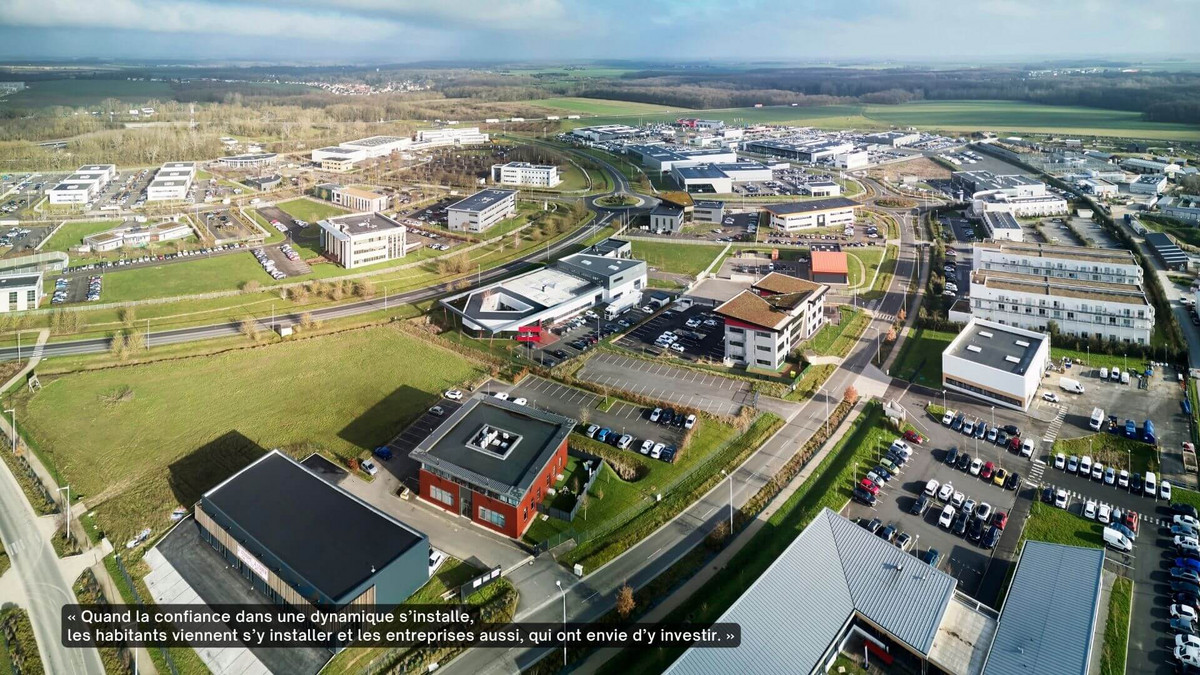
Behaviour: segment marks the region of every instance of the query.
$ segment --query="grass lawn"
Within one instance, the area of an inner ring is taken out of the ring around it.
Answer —
[[[1148,471],[1159,472],[1159,462],[1157,448],[1146,443],[1110,433],[1099,433],[1077,438],[1056,440],[1053,447],[1053,452],[1079,456],[1088,455],[1106,467],[1111,466],[1118,471],[1124,469],[1144,474]]]
[[[80,245],[84,237],[121,226],[121,220],[105,220],[103,221],[73,222],[62,225],[44,245],[41,250],[45,252],[54,251],[67,252],[71,247]]]
[[[874,280],[877,270],[884,255],[884,248],[862,248],[847,251],[849,278],[849,288],[858,288],[868,285]],[[861,264],[856,264],[854,260],[850,260],[850,258],[856,259]]]
[[[647,261],[648,266],[664,272],[694,276],[706,269],[720,254],[723,248],[716,246],[679,244],[674,242],[666,243],[633,241],[633,257]]]
[[[1111,368],[1118,367],[1124,370],[1128,367],[1133,368],[1143,372],[1148,362],[1136,357],[1130,359],[1122,355],[1112,355],[1100,354],[1094,351],[1066,349],[1065,348],[1051,347],[1051,358],[1058,363],[1064,357],[1069,357],[1078,364],[1084,364],[1097,369],[1103,367]],[[1071,376],[1070,371],[1066,375]]]
[[[1021,536],[1021,541],[1030,540],[1044,541],[1066,545],[1097,548],[1103,548],[1103,525],[1039,501],[1034,501],[1024,529]]]
[[[350,211],[334,205],[303,198],[299,198],[280,203],[276,206],[295,218],[300,219],[314,224],[319,220],[348,213]],[[273,232],[273,227],[267,229]]]
[[[455,354],[422,342],[392,328],[381,327],[209,356],[88,372],[43,379],[43,389],[35,395],[23,394],[17,404],[26,436],[40,456],[95,510],[97,523],[116,541],[124,541],[143,527],[167,527],[169,511],[180,505],[191,507],[200,493],[270,448],[281,448],[301,455],[319,449],[341,459],[355,457],[389,439],[438,398],[438,392],[479,376],[482,367]]]
[[[1126,671],[1126,663],[1128,643],[1128,633],[1132,600],[1133,580],[1117,575],[1112,586],[1101,656],[1101,675],[1123,675]]]
[[[852,307],[843,306],[838,308],[842,318],[838,325],[827,324],[802,347],[806,351],[810,351],[818,355],[829,356],[845,356],[856,342],[858,337],[869,322],[869,317],[864,310],[859,310]]]
[[[686,108],[672,107],[654,104],[615,100],[597,99],[577,97],[560,97],[528,101],[529,104],[574,113],[593,115],[630,115],[667,112],[675,110],[687,110]]]
[[[893,376],[919,384],[937,388],[941,387],[942,374],[941,367],[941,354],[957,334],[953,333],[917,328],[907,338],[891,370]]]
[[[204,257],[177,263],[165,263],[155,266],[110,272],[103,274],[101,298],[103,302],[121,302],[237,289],[242,282],[254,280],[267,285],[273,281],[247,251],[212,257]]]

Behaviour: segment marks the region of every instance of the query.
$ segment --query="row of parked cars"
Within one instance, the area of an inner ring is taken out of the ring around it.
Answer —
[[[58,304],[66,301],[69,291],[69,282],[65,277],[61,277],[55,280],[55,290],[52,296],[51,301],[52,304]]]
[[[1169,628],[1174,637],[1172,653],[1176,661],[1178,673],[1200,673],[1200,613],[1200,515],[1195,507],[1187,504],[1175,503],[1170,506],[1172,519],[1168,529],[1172,538],[1173,550],[1167,553],[1170,562],[1169,575]]]
[[[898,476],[903,466],[911,460],[914,451],[907,441],[896,437],[883,458],[855,487],[851,495],[854,500],[869,506],[874,506],[881,487]],[[915,541],[911,534],[901,531],[896,524],[884,525],[878,517],[861,523],[868,531],[907,552],[912,552]],[[941,557],[940,551],[931,548],[919,554],[919,558],[928,564],[936,567]],[[913,514],[922,514],[928,509],[929,501],[922,496],[912,508]],[[912,432],[915,437],[914,441],[919,443],[919,436]]]
[[[677,451],[676,446],[647,439],[642,440],[639,444],[631,434],[616,432],[608,428],[593,424],[586,427],[584,434],[589,437],[622,450],[638,451],[644,455],[670,463],[674,461]]]
[[[252,251],[253,255],[267,273],[275,279],[280,280],[286,277],[284,273],[277,269],[275,262],[268,257],[263,248],[257,248]]]
[[[1063,453],[1057,453],[1053,459],[1054,468],[1078,475],[1093,480],[1151,498],[1168,500],[1172,499],[1172,487],[1169,481],[1163,480],[1159,482],[1154,472],[1147,472],[1144,476],[1138,472],[1131,473],[1124,469],[1118,470],[1111,466],[1105,467],[1100,461],[1094,461],[1088,454],[1081,457],[1075,455],[1067,456]]]
[[[300,256],[291,245],[285,243],[280,245],[280,250],[290,261],[297,262],[300,260]]]
[[[1022,440],[1020,427],[1011,424],[991,426],[984,420],[977,418],[967,417],[964,413],[946,409],[941,422],[955,431],[960,431],[966,436],[988,441],[1005,448],[1012,452],[1017,452],[1023,457],[1031,457],[1037,450],[1036,440],[1031,438]]]

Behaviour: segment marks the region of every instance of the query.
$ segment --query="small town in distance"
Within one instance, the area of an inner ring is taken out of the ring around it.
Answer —
[[[0,620],[0,675],[487,673],[514,674],[1160,675],[1200,672],[1200,59],[1193,45],[1200,15],[1165,1],[1143,7],[1012,4],[961,23],[958,5],[776,7],[535,3],[282,3],[97,0],[89,8],[0,6]]]

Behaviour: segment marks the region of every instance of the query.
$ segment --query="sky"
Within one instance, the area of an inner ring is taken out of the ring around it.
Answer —
[[[1159,57],[1200,53],[1193,36],[1200,34],[1200,0],[629,0],[0,0],[0,60],[23,60],[86,58],[341,63],[399,63],[438,60],[542,61],[580,59],[632,59],[724,61],[773,60],[807,62],[826,60],[908,61],[963,60],[995,61],[1041,57]]]

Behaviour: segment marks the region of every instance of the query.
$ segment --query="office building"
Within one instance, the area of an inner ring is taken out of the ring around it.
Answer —
[[[650,231],[658,233],[676,233],[681,229],[684,221],[684,208],[665,202],[661,202],[650,211]]]
[[[1133,285],[1141,285],[1143,281],[1143,269],[1134,254],[1128,250],[1002,241],[975,243],[973,252],[974,270],[996,271]]]
[[[146,189],[146,201],[177,201],[186,199],[196,172],[195,162],[167,162],[161,167]]]
[[[263,167],[271,165],[277,160],[277,153],[250,153],[237,155],[222,157],[217,160],[220,165],[227,167],[241,169]]]
[[[662,145],[628,145],[624,147],[626,153],[637,158],[640,163],[649,170],[661,173],[671,172],[675,167],[695,167],[714,164],[734,164],[738,162],[737,151],[726,148],[702,148],[698,149],[684,148]]]
[[[1139,194],[1158,195],[1165,191],[1167,184],[1167,179],[1165,175],[1159,174],[1144,174],[1139,176],[1134,180],[1129,183],[1129,191],[1133,194]]]
[[[789,232],[818,227],[852,225],[855,221],[855,210],[860,204],[844,197],[831,198],[763,206],[770,215],[770,224],[772,228]]]
[[[1000,406],[1026,411],[1034,399],[1049,359],[1050,335],[988,320],[975,316],[956,336],[942,354],[943,388],[962,393]]]
[[[982,224],[989,240],[1019,242],[1023,241],[1023,233],[1022,228],[1011,212],[1004,211],[985,211],[982,215]]]
[[[488,134],[482,132],[476,127],[446,127],[437,129],[421,130],[417,131],[410,147],[413,150],[427,150],[440,147],[452,147],[485,144],[489,142],[490,138]]]
[[[1101,178],[1086,178],[1077,182],[1077,186],[1082,190],[1095,196],[1103,198],[1116,196],[1118,192],[1118,187],[1113,183]]]
[[[1200,196],[1180,194],[1179,195],[1165,196],[1158,200],[1156,205],[1162,215],[1195,224],[1200,224]]]
[[[414,143],[410,137],[388,136],[373,136],[361,139],[340,143],[339,147],[350,150],[362,151],[364,158],[383,157],[409,148]]]
[[[313,194],[319,198],[325,199],[336,205],[342,206],[358,213],[383,211],[387,209],[389,200],[387,196],[372,191],[330,183],[317,185]]]
[[[82,166],[47,192],[50,204],[89,204],[117,175],[116,165],[110,164],[104,165],[88,165]]]
[[[760,369],[777,370],[785,365],[787,356],[798,347],[801,342],[815,334],[824,323],[824,307],[828,286],[778,273],[773,271],[713,311],[725,319],[725,361]]]
[[[632,137],[641,134],[640,129],[620,124],[603,125],[580,127],[574,129],[570,132],[572,136],[589,141],[600,142]]]
[[[425,535],[318,476],[279,451],[274,449],[204,494],[194,510],[201,537],[258,592],[275,604],[307,609],[337,610],[350,607],[393,607],[402,603],[429,580],[429,542]]]
[[[185,239],[193,235],[191,227],[179,222],[165,222],[154,225],[127,224],[104,232],[94,234],[84,237],[83,242],[85,249],[97,252],[107,252],[123,248],[135,248],[144,247],[150,244]]]
[[[738,162],[681,166],[677,162],[670,171],[675,182],[681,189],[690,192],[717,194],[727,194],[733,192],[734,186],[752,182],[763,182],[772,180],[772,169],[758,162],[745,160]]]
[[[348,269],[360,267],[403,257],[406,251],[406,227],[381,213],[363,213],[335,217],[319,221],[321,243],[326,256]]]
[[[0,312],[22,311],[36,309],[43,295],[43,275],[41,271],[25,273],[0,275]]]
[[[367,158],[366,152],[361,149],[353,149],[336,146],[331,146],[313,150],[311,154],[312,161],[322,169],[327,171],[342,172],[349,171],[359,162]]]
[[[491,335],[515,332],[521,327],[533,325],[548,326],[602,304],[612,308],[626,308],[636,304],[646,286],[647,267],[644,261],[629,258],[631,247],[627,241],[609,239],[582,253],[567,256],[549,265],[515,277],[464,292],[440,301],[445,308],[461,317],[464,330]]]
[[[1147,344],[1154,329],[1155,310],[1139,285],[1093,281],[1041,275],[977,269],[972,272],[970,293],[972,313],[976,317],[1041,332],[1048,332],[1052,321],[1063,335]]]
[[[962,199],[971,203],[971,214],[978,219],[986,212],[1007,212],[1016,217],[1036,217],[1068,213],[1068,205],[1065,198],[1049,191],[1043,182],[1021,175],[996,175],[989,171],[964,171],[951,173],[951,189],[958,191]]]
[[[536,187],[555,187],[562,181],[557,165],[537,165],[526,162],[508,162],[510,163],[493,165],[491,169],[491,175],[493,183],[504,185]]]
[[[718,200],[695,200],[693,207],[693,221],[715,224],[723,223],[725,210],[725,203]]]
[[[924,562],[828,508],[824,508],[716,622],[740,624],[742,630],[739,648],[689,648],[665,671],[666,675],[718,675],[741,673],[837,674],[834,662],[851,641],[856,652],[869,651],[872,664],[893,663],[885,672],[938,673],[977,675],[997,627],[996,612],[958,590],[956,577]]]
[[[576,424],[575,420],[478,392],[467,400],[411,451],[410,457],[419,464],[420,497],[431,504],[468,519],[474,523],[512,538],[520,538],[539,515],[538,507],[567,463],[567,438]]]
[[[743,144],[743,149],[747,152],[762,154],[808,163],[815,163],[822,160],[833,160],[836,156],[852,152],[855,148],[852,142],[836,139],[791,138],[793,139],[765,139],[749,141]]]
[[[802,184],[799,186],[807,195],[817,197],[835,197],[842,195],[842,189],[841,185],[831,180],[817,180]]]
[[[920,134],[915,132],[895,131],[889,131],[865,135],[862,140],[867,143],[891,147],[903,147],[917,143],[920,139]]]
[[[869,165],[869,153],[865,151],[850,151],[852,152],[840,153],[834,157],[834,165],[840,168],[848,170],[853,170],[863,168]]]
[[[505,219],[517,214],[516,198],[518,191],[503,189],[484,189],[446,208],[449,229],[455,231],[463,231],[476,233],[483,232]]]

